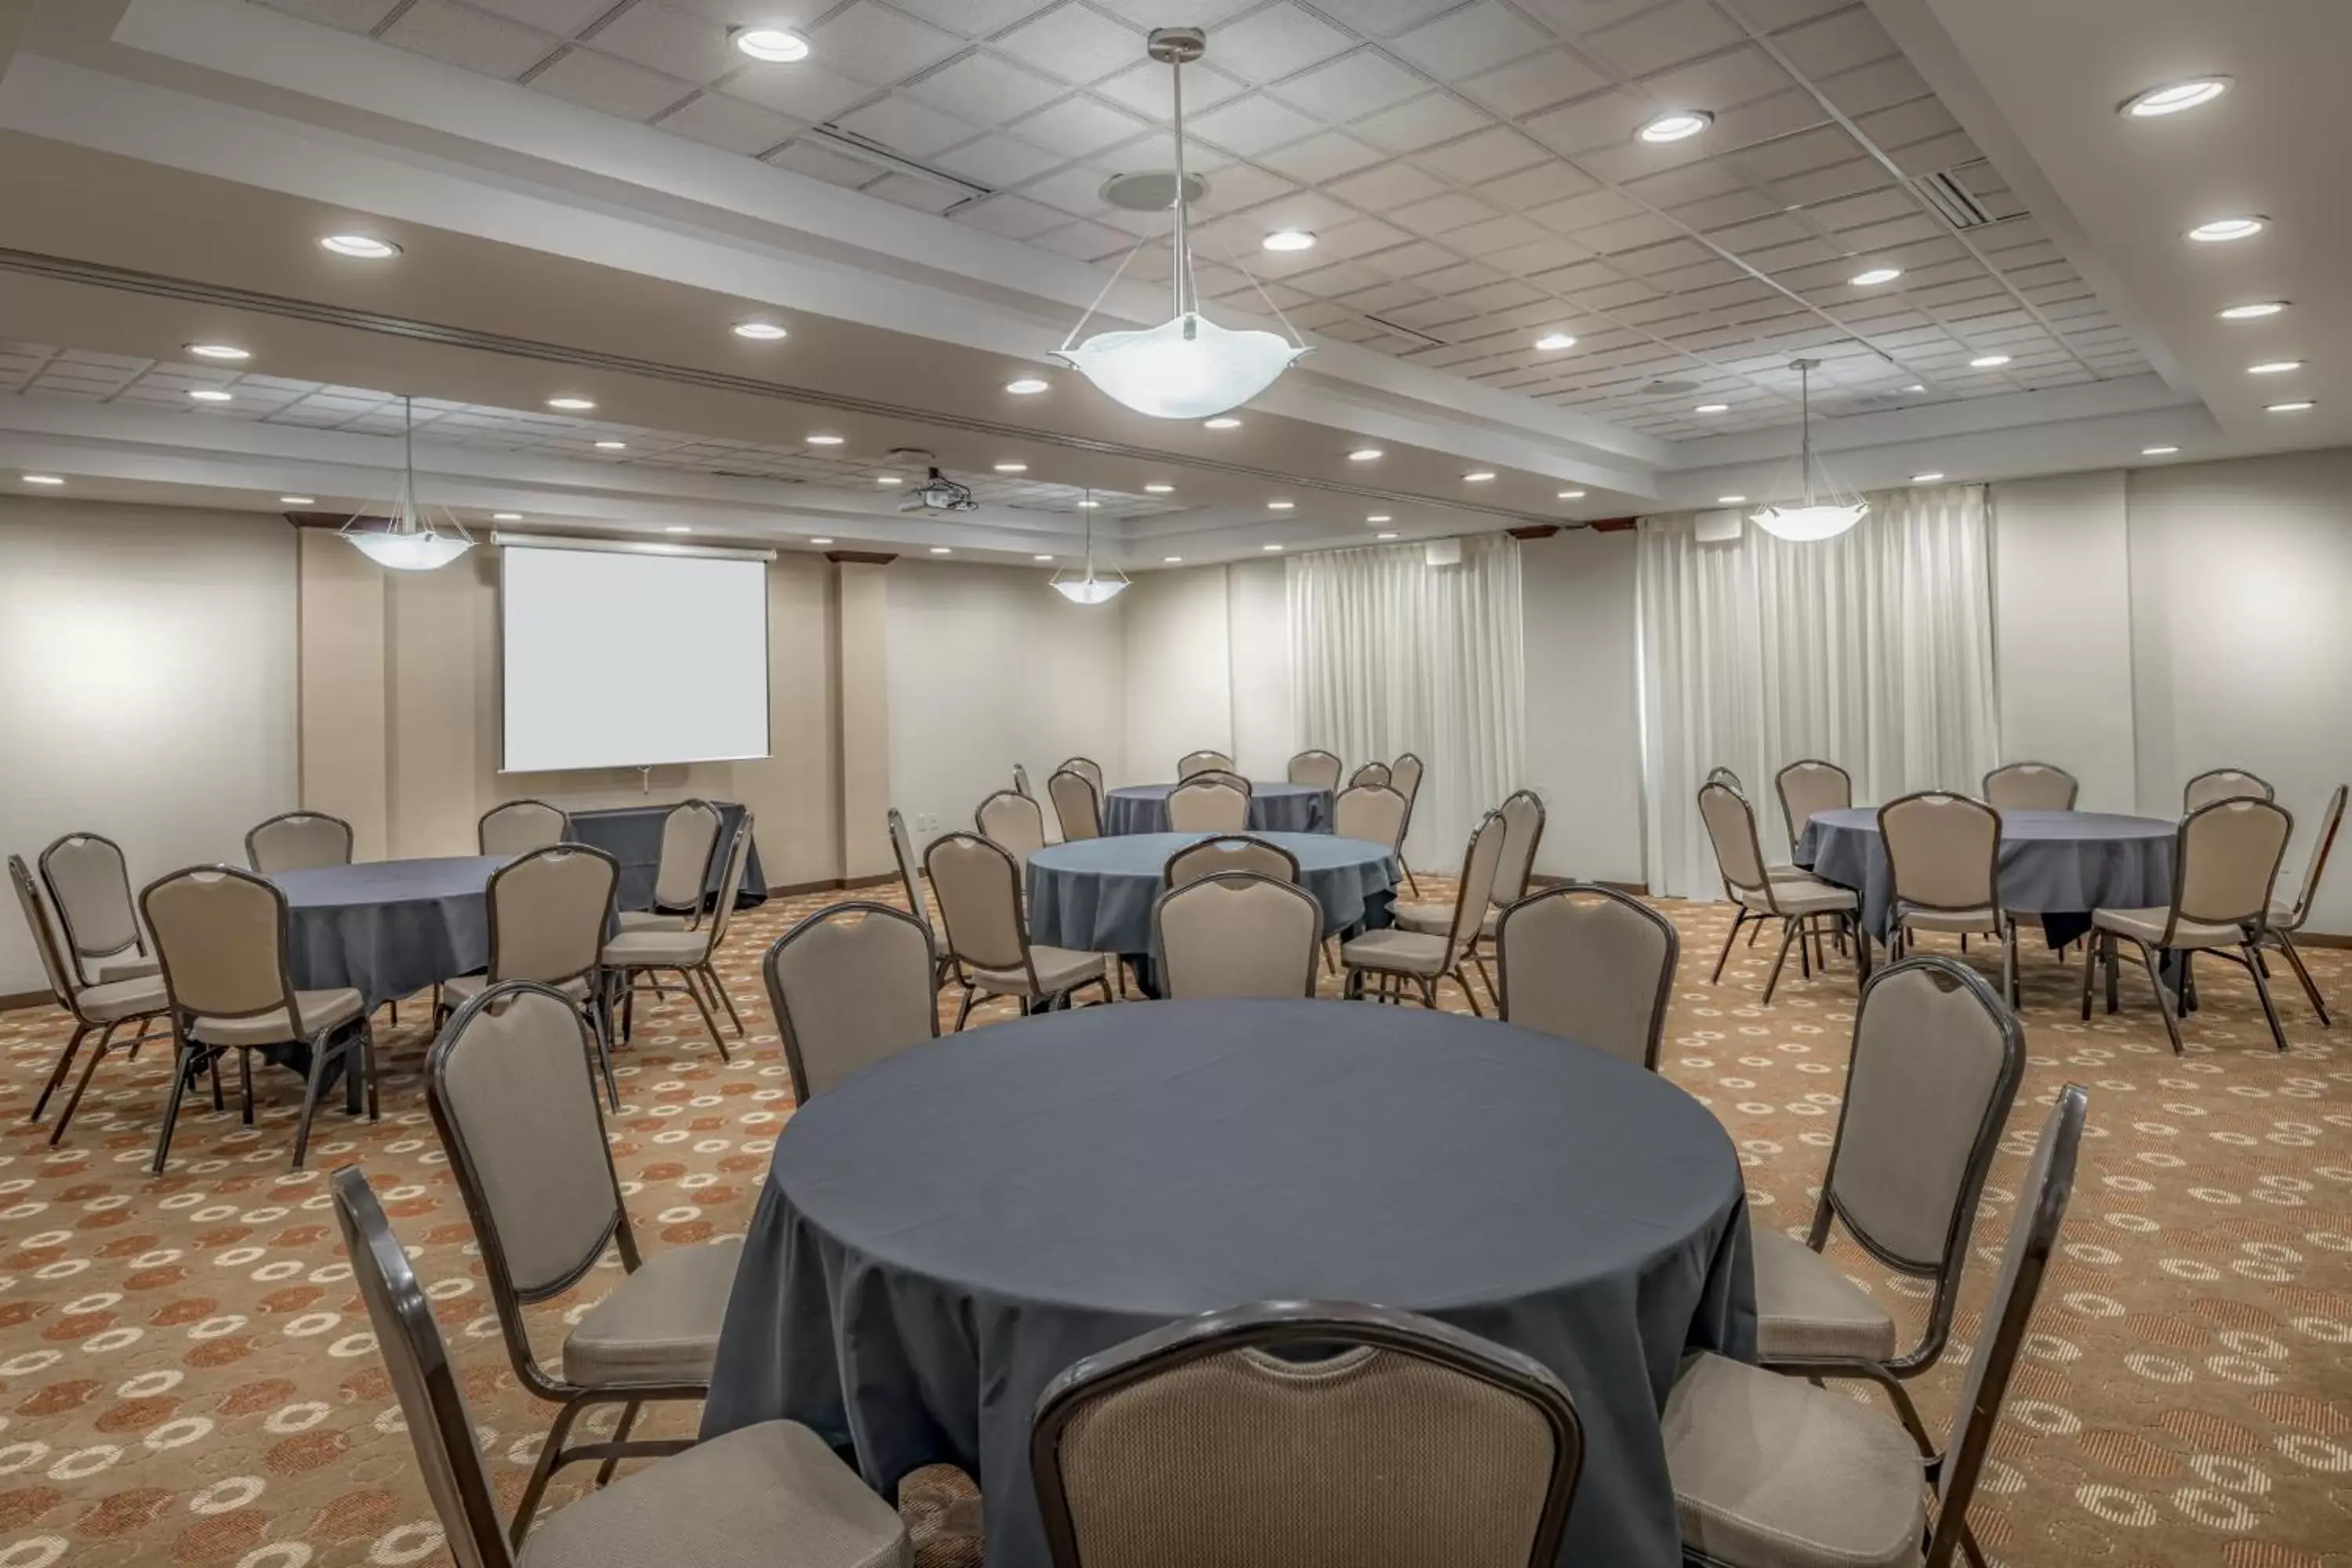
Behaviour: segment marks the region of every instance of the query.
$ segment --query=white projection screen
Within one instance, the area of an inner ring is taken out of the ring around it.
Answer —
[[[761,559],[501,543],[500,566],[502,771],[513,773],[656,765],[761,758],[770,753],[766,563]]]

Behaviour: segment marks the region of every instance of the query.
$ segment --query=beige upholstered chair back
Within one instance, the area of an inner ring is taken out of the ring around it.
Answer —
[[[1553,887],[1515,902],[1501,914],[1496,926],[1498,1005],[1504,1021],[1588,1045],[1633,1064],[1654,1069],[1678,953],[1678,938],[1673,924],[1625,893],[1591,884],[1570,883]]]
[[[561,994],[528,982],[493,986],[462,1006],[432,1047],[427,1058],[428,1102],[475,1220],[484,1259],[522,1301],[540,1300],[567,1289],[588,1272],[625,1219],[591,1067],[593,1052],[579,1009]]]
[[[2002,1259],[1961,1384],[1953,1432],[1937,1483],[1939,1499],[1937,1527],[1927,1559],[1927,1568],[1943,1568],[1958,1560],[1963,1521],[1992,1443],[1998,1416],[2069,1205],[2087,1110],[2086,1090],[2071,1082],[2062,1089],[2044,1125],[2019,1196],[2002,1252]]]
[[[996,792],[982,803],[975,815],[977,832],[1013,856],[1017,864],[1024,865],[1029,856],[1045,847],[1044,816],[1038,803],[1025,795],[1009,790]]]
[[[910,836],[901,814],[894,806],[887,810],[887,822],[894,855],[911,911],[936,938],[936,934]]]
[[[1171,889],[1202,877],[1228,872],[1249,872],[1294,884],[1300,879],[1297,858],[1282,847],[1245,834],[1228,834],[1206,838],[1171,854],[1163,867],[1163,885]]]
[[[1243,789],[1235,789],[1230,777],[1198,774],[1177,785],[1169,795],[1167,805],[1170,828],[1178,832],[1240,833],[1247,829],[1250,795]]]
[[[63,935],[69,965],[78,978],[87,979],[84,960],[111,956],[143,945],[122,852],[113,841],[96,834],[72,833],[59,837],[41,852],[38,865]]]
[[[1923,909],[1951,910],[1998,907],[1998,856],[2002,824],[1999,811],[1967,796],[1925,791],[1886,804],[1877,812],[1881,834],[1890,867],[1895,901]]]
[[[723,814],[708,801],[688,798],[672,809],[665,819],[652,902],[656,910],[701,911],[710,868],[723,824]]]
[[[2061,767],[2037,762],[2022,761],[2001,766],[1986,774],[1982,784],[1985,801],[1999,812],[2074,810],[2079,793],[2079,780]]]
[[[350,823],[330,815],[295,810],[268,819],[248,831],[246,843],[250,868],[264,875],[350,864],[352,857],[353,833]]]
[[[1764,889],[1767,878],[1752,810],[1743,795],[1720,783],[1708,783],[1698,792],[1698,806],[1725,882],[1735,892]]]
[[[564,842],[570,832],[569,816],[560,808],[538,799],[520,799],[502,804],[482,816],[478,826],[478,844],[482,856],[519,856]]]
[[[935,838],[926,853],[926,868],[940,906],[949,952],[970,967],[991,970],[1024,970],[1028,960],[1022,919],[1020,868],[1009,851],[989,838],[958,833]]]
[[[1825,1200],[1874,1253],[1914,1272],[1934,1272],[1951,1250],[1965,1247],[1977,1197],[2023,1070],[2024,1042],[2017,1019],[1982,979],[1950,959],[1923,955],[1881,970],[1865,988],[1856,1019],[1846,1092],[1825,1183]]]
[[[331,1174],[333,1205],[357,1289],[363,1303],[450,1555],[458,1568],[512,1568],[513,1560],[499,1521],[497,1502],[479,1450],[478,1437],[433,1310],[360,1165],[346,1165]]]
[[[1387,846],[1393,853],[1401,843],[1404,829],[1408,803],[1404,795],[1386,784],[1356,784],[1340,792],[1334,803],[1334,835],[1362,839]]]
[[[929,931],[911,916],[881,903],[860,900],[835,905],[804,918],[770,946],[763,962],[763,974],[784,1047],[797,1102],[805,1103],[856,1072],[912,1045],[939,1037],[935,952]]]
[[[150,885],[141,896],[142,909],[154,940],[170,998],[177,1010],[207,1017],[232,1018],[262,1015],[289,1003],[291,987],[284,969],[286,918],[283,894],[263,878],[224,866],[178,870]]]
[[[1392,765],[1391,783],[1406,797],[1409,810],[1417,802],[1418,791],[1425,772],[1423,762],[1416,754],[1408,752],[1399,755]]]
[[[1016,762],[1013,770],[1013,787],[1014,792],[1025,797],[1034,798],[1029,775],[1024,764]]]
[[[1341,760],[1331,752],[1318,748],[1300,752],[1290,759],[1286,771],[1286,781],[1292,784],[1317,787],[1336,792],[1339,785],[1343,769]]]
[[[1158,956],[1162,991],[1169,999],[1312,997],[1315,994],[1315,973],[1322,931],[1322,911],[1313,896],[1293,883],[1245,871],[1223,871],[1189,879],[1162,892],[1153,909],[1153,948]]]
[[[1099,763],[1085,756],[1072,756],[1065,761],[1058,771],[1066,770],[1076,772],[1085,778],[1094,789],[1098,799],[1105,792],[1105,775]]]
[[[1581,1435],[1573,1406],[1559,1380],[1531,1360],[1432,1321],[1389,1310],[1335,1303],[1271,1302],[1178,1323],[1077,1363],[1045,1390],[1032,1427],[1031,1464],[1054,1568],[1264,1568],[1275,1564],[1374,1565],[1383,1568],[1527,1568],[1553,1563],[1581,1464]]]
[[[492,874],[487,888],[490,929],[489,981],[530,980],[554,984],[588,973],[598,966],[615,899],[617,865],[608,854],[585,845],[559,845],[530,851]]]
[[[2209,771],[2192,777],[2184,787],[2183,815],[2220,801],[2243,797],[2272,801],[2276,798],[2273,785],[2252,773],[2235,768],[2222,768]]]
[[[1098,792],[1085,775],[1066,766],[1048,777],[1048,792],[1066,843],[1101,837]]]
[[[755,815],[747,807],[743,811],[729,846],[710,930],[709,950],[715,954],[731,925],[754,839]]]
[[[42,897],[22,857],[12,853],[7,858],[9,875],[54,999],[61,1006],[72,1010],[77,984]]]
[[[1349,787],[1394,787],[1393,771],[1388,763],[1371,761],[1360,765],[1349,778]]]
[[[1777,775],[1776,784],[1791,847],[1799,840],[1810,817],[1818,812],[1845,808],[1852,805],[1852,780],[1845,771],[1832,763],[1816,759],[1806,759],[1789,764]]]
[[[2308,919],[2315,894],[2325,874],[2347,807],[2347,786],[2339,784],[2331,794],[2314,840],[2310,858],[2285,925],[2289,931],[2300,930]]]
[[[2264,925],[2280,860],[2293,826],[2289,813],[2270,801],[2237,795],[2193,810],[2181,823],[2176,857],[2177,911],[2182,919],[2217,924]]]
[[[1745,787],[1738,773],[1730,768],[1719,765],[1710,769],[1703,782],[1708,784],[1721,784],[1744,795]]]
[[[1186,753],[1178,763],[1177,776],[1179,783],[1199,773],[1210,771],[1232,772],[1234,767],[1234,760],[1228,754],[1215,750],[1201,750]]]
[[[1459,881],[1450,938],[1452,953],[1458,955],[1467,951],[1483,934],[1484,923],[1491,900],[1492,891],[1509,837],[1509,826],[1499,810],[1487,813],[1470,837]]]
[[[1546,814],[1542,801],[1534,792],[1523,789],[1508,796],[1498,809],[1507,829],[1491,893],[1491,902],[1497,907],[1505,907],[1524,898],[1546,825]]]

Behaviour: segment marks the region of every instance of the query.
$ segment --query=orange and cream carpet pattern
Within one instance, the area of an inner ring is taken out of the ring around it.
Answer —
[[[288,1170],[298,1080],[263,1068],[255,1129],[193,1096],[162,1179],[145,1171],[168,1079],[163,1051],[108,1059],[61,1147],[25,1119],[68,1030],[47,1007],[0,1014],[0,1568],[112,1568],[125,1563],[313,1568],[448,1561],[326,1205],[325,1172],[363,1163],[436,1301],[505,1505],[518,1497],[551,1415],[510,1374],[463,1207],[424,1108],[422,999],[383,1033],[383,1120],[373,1125],[324,1109],[308,1172]],[[2030,1070],[1983,1205],[1958,1329],[1973,1334],[2032,1132],[2055,1086],[2079,1079],[2092,1094],[2089,1140],[2073,1208],[1973,1522],[1993,1561],[2023,1568],[2347,1568],[2352,1551],[2352,1025],[2325,1031],[2282,967],[2277,988],[2293,1052],[2274,1052],[2243,974],[2212,963],[2178,1059],[2137,975],[2126,975],[2122,1013],[2076,1018],[2079,967],[2032,950],[2023,963]],[[745,1226],[793,1100],[756,966],[764,944],[825,898],[780,899],[738,921],[720,970],[747,1028],[723,1063],[684,997],[639,1013],[637,1041],[617,1057],[625,1107],[608,1129],[635,1226],[647,1247],[691,1244]],[[1758,1005],[1772,943],[1737,947],[1719,987],[1706,977],[1730,918],[1726,906],[1664,902],[1684,940],[1662,1069],[1720,1116],[1747,1164],[1755,1223],[1802,1233],[1836,1122],[1854,1001],[1850,964],[1800,979],[1793,961],[1771,1007]],[[927,1565],[977,1563],[982,1499],[961,1474],[940,1468],[910,1478],[899,1500]],[[1866,1288],[1916,1312],[1925,1290],[1843,1246],[1836,1254]],[[542,1353],[613,1276],[605,1272],[541,1314]],[[2336,1005],[2352,1010],[2352,953],[2315,949],[2312,967]],[[1962,1355],[1952,1353],[1922,1386],[1931,1426],[1948,1418]],[[551,1503],[578,1495],[593,1466],[559,1476]],[[673,1411],[640,1431],[689,1431],[691,1413]]]

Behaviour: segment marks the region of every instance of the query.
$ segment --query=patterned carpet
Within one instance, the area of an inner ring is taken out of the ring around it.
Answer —
[[[466,1217],[422,1104],[420,1005],[384,1041],[384,1121],[373,1127],[324,1112],[309,1173],[287,1171],[298,1084],[267,1071],[257,1128],[192,1101],[163,1179],[144,1172],[167,1078],[162,1052],[108,1061],[61,1149],[24,1119],[68,1031],[46,1008],[0,1014],[0,1568],[166,1563],[278,1568],[447,1561],[326,1209],[325,1171],[362,1161],[440,1308],[505,1504],[518,1497],[550,1413],[517,1388],[498,1339]],[[1996,1247],[2048,1093],[2069,1079],[2091,1089],[2091,1131],[2073,1211],[1974,1522],[1987,1551],[2001,1564],[2184,1568],[2340,1568],[2352,1563],[2352,1057],[2282,974],[2279,994],[2294,1053],[2274,1053],[2244,977],[2214,963],[2183,1060],[2171,1057],[2143,984],[2126,975],[2122,1014],[2076,1021],[2078,969],[2035,950],[2023,963],[2031,1068],[1979,1222],[1979,1247]],[[1770,1009],[1757,1006],[1771,944],[1737,948],[1719,989],[1706,978],[1730,917],[1725,906],[1666,904],[1685,939],[1664,1069],[1722,1117],[1748,1164],[1756,1223],[1802,1231],[1834,1124],[1853,1016],[1850,966],[1805,981],[1791,967]],[[739,921],[723,970],[751,1037],[723,1066],[683,999],[640,1016],[638,1043],[619,1057],[625,1108],[611,1127],[633,1216],[649,1247],[688,1244],[745,1226],[791,1094],[756,973],[756,954],[791,921],[826,900],[775,901]],[[977,1563],[980,1500],[958,1473],[933,1469],[911,1479],[900,1499],[926,1565]],[[1839,1255],[1871,1290],[1916,1305],[1920,1290],[1848,1250]],[[2312,960],[2323,988],[2352,1008],[2352,953],[2320,950]],[[1923,1391],[1931,1426],[1946,1419],[1962,1357],[1950,1354]],[[1969,1272],[1958,1331],[1970,1335],[1993,1270],[1988,1250]],[[545,1347],[602,1285],[597,1279],[549,1311]],[[574,1496],[591,1467],[574,1467],[551,1500]],[[640,1430],[684,1430],[682,1412]]]

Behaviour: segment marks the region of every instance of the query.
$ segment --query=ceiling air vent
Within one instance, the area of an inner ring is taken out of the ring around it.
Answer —
[[[1996,219],[1951,171],[1940,171],[1911,179],[1911,188],[1928,204],[1944,221],[1957,230],[1968,230],[1990,226]]]

